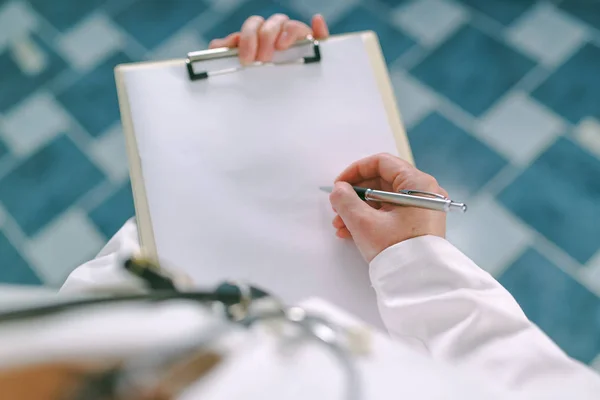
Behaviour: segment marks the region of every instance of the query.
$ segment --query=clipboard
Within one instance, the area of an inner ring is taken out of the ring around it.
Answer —
[[[122,121],[130,167],[130,173],[139,234],[143,255],[153,259],[165,259],[157,248],[157,241],[148,199],[148,189],[144,177],[145,173],[140,155],[140,143],[135,133],[139,127],[134,126],[134,119],[129,89],[126,80],[127,73],[162,68],[169,69],[177,68],[185,72],[190,85],[219,78],[221,74],[243,74],[242,67],[222,68],[218,62],[237,57],[237,49],[213,49],[188,53],[186,60],[174,60],[120,65],[115,68],[115,73]],[[401,121],[390,79],[376,34],[371,31],[350,34],[334,35],[323,41],[298,42],[289,52],[301,55],[279,61],[276,52],[274,64],[306,64],[317,65],[327,58],[325,47],[348,40],[360,39],[364,47],[373,76],[394,142],[398,156],[412,163],[413,159],[407,137]],[[259,65],[254,68],[268,68],[268,66]],[[305,49],[303,54],[299,49]],[[268,288],[274,290],[278,288]]]

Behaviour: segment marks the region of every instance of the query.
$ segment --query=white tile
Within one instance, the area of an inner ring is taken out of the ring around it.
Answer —
[[[507,37],[510,42],[525,53],[538,60],[546,66],[555,66],[559,65],[578,49],[585,41],[588,33],[584,24],[548,3],[539,3],[515,22],[507,32]]]
[[[595,291],[600,296],[600,251],[598,251],[579,272],[579,276],[586,285],[588,287]]]
[[[483,269],[497,277],[514,261],[531,242],[532,234],[526,226],[491,198],[487,197],[481,197],[470,203],[467,213],[461,216],[462,222],[457,218],[452,221],[452,226],[448,227],[448,240],[462,251]]]
[[[118,50],[122,48],[124,41],[120,31],[107,16],[102,13],[96,13],[83,20],[63,35],[58,42],[58,47],[62,54],[71,64],[75,68],[79,70],[87,70],[92,68]]]
[[[291,0],[291,6],[299,12],[306,16],[307,20],[315,14],[319,13],[323,15],[330,26],[355,6],[360,1],[356,0],[329,0],[325,1],[321,0]]]
[[[77,266],[84,262],[93,258],[104,244],[104,239],[84,213],[78,210],[70,210],[56,219],[33,238],[26,246],[27,255],[36,271],[45,282],[54,286],[62,284],[69,273]]]
[[[49,63],[48,56],[44,49],[40,46],[29,36],[22,36],[22,37],[9,43],[9,53],[13,60],[25,75],[36,76],[44,72]]]
[[[46,92],[38,92],[8,112],[4,117],[2,121],[2,129],[0,133],[7,144],[14,153],[20,156],[25,156],[30,154],[67,129],[70,123],[69,115],[66,112],[57,102],[52,95]]]
[[[159,46],[159,48],[154,51],[153,56],[154,59],[165,59],[184,58],[188,52],[206,49],[208,45],[199,35],[199,34],[192,29],[187,29],[178,33]]]
[[[399,110],[404,124],[406,128],[413,126],[433,110],[434,110],[437,104],[437,100],[435,94],[425,87],[417,80],[401,70],[396,70],[391,72],[391,78],[394,88]]]
[[[91,155],[97,163],[111,180],[116,183],[124,182],[127,178],[129,174],[127,157],[124,136],[120,124],[117,124],[93,143],[90,148]]]
[[[24,1],[10,1],[0,7],[0,53],[6,48],[8,44],[12,42],[28,35],[38,27],[38,20],[35,14]]]
[[[417,0],[397,8],[394,12],[393,19],[403,30],[412,36],[421,44],[425,46],[432,46],[438,44],[449,36],[465,22],[469,17],[468,11],[462,6],[456,2],[449,0]]]
[[[478,123],[477,134],[486,142],[517,164],[526,165],[550,144],[565,128],[565,124],[561,118],[522,92],[517,92],[508,96],[490,110],[486,114]]]
[[[596,156],[600,157],[600,121],[592,117],[587,117],[580,122],[575,129],[574,136],[577,141],[580,145],[596,155]]]

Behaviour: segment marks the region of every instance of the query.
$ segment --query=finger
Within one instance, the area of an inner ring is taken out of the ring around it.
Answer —
[[[347,228],[353,232],[358,231],[365,228],[365,225],[375,220],[376,211],[362,200],[359,197],[350,185],[345,182],[336,182],[333,190],[330,195],[330,201]]]
[[[332,223],[333,227],[337,229],[345,228],[345,224],[342,219],[339,215],[336,215],[333,220]]]
[[[209,45],[209,49],[219,48],[222,47],[226,47],[233,48],[238,46],[240,37],[240,33],[236,32],[231,34],[224,38],[215,39],[211,41]]]
[[[432,176],[416,169],[404,175],[402,179],[396,179],[394,184],[386,181],[382,177],[369,179],[365,181],[361,181],[353,184],[355,186],[385,191],[396,192],[407,189],[411,190],[421,190],[439,194],[448,197],[448,193],[444,189],[440,187],[436,179]],[[373,208],[380,209],[381,203],[375,202],[368,202]]]
[[[352,234],[350,232],[347,228],[341,228],[336,231],[336,234],[339,238],[344,239],[348,239],[352,238]]]
[[[258,36],[259,40],[257,56],[257,60],[263,62],[271,61],[273,57],[275,49],[275,43],[280,35],[284,23],[290,18],[283,14],[273,14],[261,27]]]
[[[311,28],[305,24],[299,21],[293,20],[289,20],[284,23],[282,31],[277,40],[276,45],[276,50],[284,50],[290,47],[293,43],[306,37],[312,33]]]
[[[391,184],[385,182],[380,178],[375,178],[373,179],[356,183],[354,186],[373,189],[377,190],[390,191],[392,190]],[[375,201],[367,201],[366,203],[373,208],[377,210],[381,209],[382,203]],[[334,209],[333,212],[337,213]]]
[[[313,16],[311,26],[312,26],[313,36],[318,39],[323,39],[329,37],[329,30],[326,22],[324,18],[321,14],[317,14]]]
[[[397,186],[400,187],[402,181],[410,178],[420,172],[414,167],[406,161],[387,153],[379,154],[364,158],[353,163],[347,168],[336,178],[336,182],[341,181],[347,182],[353,184],[377,178],[380,178],[391,184],[395,191]]]
[[[223,44],[225,39],[223,38],[219,38],[221,39],[213,39],[209,44],[208,48],[211,49],[222,47],[226,47]]]
[[[447,198],[449,197],[449,193],[442,187],[440,187],[439,194],[440,194]]]
[[[264,22],[264,18],[257,16],[251,16],[244,23],[241,30],[239,42],[239,56],[241,64],[247,64],[255,62],[258,48],[258,31]]]
[[[352,184],[355,186],[373,189],[378,190],[388,191],[392,191],[393,189],[391,184],[380,177],[372,178],[364,181],[360,181]]]

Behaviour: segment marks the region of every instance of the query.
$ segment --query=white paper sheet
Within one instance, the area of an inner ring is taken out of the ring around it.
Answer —
[[[375,325],[381,326],[374,294],[368,278],[368,268],[352,242],[336,238],[331,222],[334,215],[326,194],[318,190],[318,186],[331,185],[335,177],[351,162],[378,152],[396,152],[396,146],[361,36],[349,36],[322,42],[322,62],[308,65],[266,66],[194,82],[189,82],[183,62],[124,70],[124,79],[132,116],[158,255],[161,259],[188,272],[199,285],[210,285],[226,279],[246,280],[266,288],[291,303],[308,296],[322,297]]]

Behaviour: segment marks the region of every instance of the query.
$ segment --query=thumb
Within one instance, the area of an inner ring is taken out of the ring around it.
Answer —
[[[362,200],[358,196],[350,184],[343,182],[336,182],[334,187],[330,195],[330,201],[332,206],[341,218],[348,229],[352,233],[361,228],[366,223],[373,220],[375,210]]]

